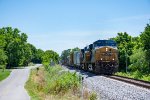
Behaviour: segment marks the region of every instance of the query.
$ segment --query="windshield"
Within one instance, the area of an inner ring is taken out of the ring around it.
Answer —
[[[95,42],[94,43],[94,47],[105,46],[116,46],[116,42],[112,40],[99,40]]]

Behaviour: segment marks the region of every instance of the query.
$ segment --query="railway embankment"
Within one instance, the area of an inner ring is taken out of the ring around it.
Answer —
[[[64,66],[62,67],[66,69],[64,70],[68,70],[72,72],[76,71],[79,74],[83,76],[81,77],[84,77],[83,83],[86,88],[91,91],[94,91],[97,95],[98,99],[103,100],[150,100],[150,89],[148,89],[131,84],[126,82],[120,81],[113,79],[100,75],[96,75],[89,72],[86,72],[82,70],[79,70],[77,69]]]

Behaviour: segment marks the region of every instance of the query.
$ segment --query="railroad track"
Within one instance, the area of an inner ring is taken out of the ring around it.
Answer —
[[[105,76],[105,77],[117,80],[121,81],[132,84],[138,86],[145,88],[150,89],[150,82],[146,81],[140,80],[135,79],[122,76],[114,75],[110,76]]]
[[[125,82],[131,84],[142,87],[148,89],[150,89],[150,82],[136,79],[126,77],[122,76],[114,75],[102,75],[102,76],[113,79]],[[97,75],[95,73],[91,72],[90,73]],[[87,71],[82,70],[82,71],[87,72]],[[67,67],[69,67],[68,65]],[[78,68],[77,70],[79,70]],[[75,69],[76,69],[76,68],[75,67]]]

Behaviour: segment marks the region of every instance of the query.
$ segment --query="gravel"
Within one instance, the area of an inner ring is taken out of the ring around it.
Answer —
[[[147,89],[130,84],[123,82],[108,78],[103,76],[97,75],[87,72],[82,71],[80,70],[76,70],[72,68],[67,69],[69,68],[64,67],[66,71],[67,70],[68,70],[72,72],[76,71],[77,73],[82,75],[84,78],[84,82],[83,80],[84,86],[84,87],[88,88],[91,91],[93,91],[97,93],[98,100],[100,99],[101,100],[150,100],[150,89]]]

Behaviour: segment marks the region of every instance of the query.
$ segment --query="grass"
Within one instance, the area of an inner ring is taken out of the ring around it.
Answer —
[[[40,69],[35,69],[31,70],[30,76],[28,81],[26,83],[25,88],[26,88],[28,92],[31,97],[31,100],[81,100],[81,92],[80,90],[81,84],[79,76],[75,73],[71,73],[67,71],[63,71],[61,67],[57,65],[53,67],[47,67],[46,65],[46,68],[42,67],[38,68]],[[97,100],[92,98],[96,98],[96,95],[94,94],[87,94],[85,95],[86,97],[87,99],[85,100]],[[85,94],[85,92],[83,93]]]
[[[5,69],[3,73],[3,69],[0,69],[0,81],[1,81],[8,77],[9,76],[11,71],[6,69]]]
[[[30,66],[34,66],[35,64],[31,62],[27,65]]]
[[[149,75],[145,75],[139,72],[140,71],[136,71],[131,73],[117,72],[116,75],[124,76],[127,77],[141,80],[148,81],[150,82],[150,73]]]

